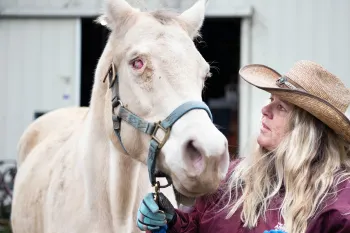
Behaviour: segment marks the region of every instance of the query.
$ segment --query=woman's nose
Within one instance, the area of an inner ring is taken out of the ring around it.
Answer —
[[[263,107],[261,113],[262,111],[263,116],[265,116],[269,118],[270,119],[272,119],[272,115],[271,110],[269,105],[267,105]]]

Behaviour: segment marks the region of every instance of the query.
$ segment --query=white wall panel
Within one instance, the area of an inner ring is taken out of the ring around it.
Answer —
[[[18,140],[26,126],[33,121],[34,111],[46,111],[61,107],[79,104],[78,96],[79,84],[76,80],[80,79],[79,71],[80,67],[77,51],[77,47],[80,43],[80,33],[77,26],[78,20],[52,20],[48,19],[44,20],[28,19],[2,19],[0,23],[0,98],[1,115],[0,130],[0,158],[15,158],[16,148]],[[69,94],[69,99],[63,99],[65,94]]]
[[[50,16],[73,17],[88,16],[93,17],[100,14],[106,0],[30,0],[2,0],[0,3],[0,16],[2,15],[6,17],[11,16],[11,17],[22,16]],[[233,15],[245,15],[250,13],[250,8],[247,8],[249,1],[241,0],[213,0],[209,2],[207,10],[207,15],[213,16],[214,15],[222,16]],[[125,0],[133,6],[142,9],[153,10],[163,8],[168,8],[180,11],[187,9],[194,4],[197,0]]]
[[[99,0],[1,0],[0,6],[4,7],[17,8],[31,8],[29,9],[38,8],[49,8],[62,9],[66,8],[87,7],[96,7],[96,5]]]

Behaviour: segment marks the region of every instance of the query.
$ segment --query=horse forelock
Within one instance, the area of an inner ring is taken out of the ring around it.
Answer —
[[[167,25],[172,24],[175,22],[179,22],[178,15],[177,13],[165,10],[156,10],[152,12],[150,12],[151,16],[153,16],[157,21],[163,25]]]

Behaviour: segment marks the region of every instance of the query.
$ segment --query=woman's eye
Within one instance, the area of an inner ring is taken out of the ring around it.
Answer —
[[[131,64],[134,69],[138,70],[142,68],[143,68],[144,63],[143,62],[140,58],[139,58],[132,60]]]
[[[283,111],[287,110],[281,105],[278,105],[278,108]]]

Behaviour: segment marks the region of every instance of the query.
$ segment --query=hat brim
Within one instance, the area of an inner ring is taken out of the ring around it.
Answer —
[[[350,142],[350,121],[343,113],[324,100],[318,97],[303,91],[295,90],[287,88],[283,88],[276,85],[276,80],[282,76],[279,73],[270,67],[258,64],[251,65],[247,65],[240,69],[239,74],[242,78],[250,84],[258,88],[280,97],[281,99],[299,107],[310,113],[327,125],[337,133],[343,137],[346,141]]]

